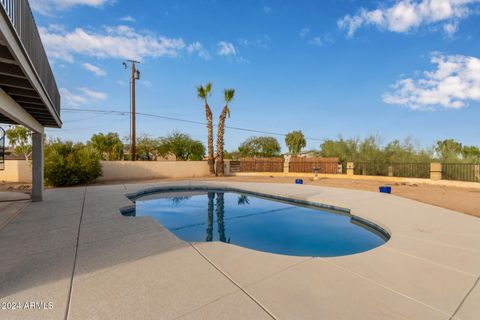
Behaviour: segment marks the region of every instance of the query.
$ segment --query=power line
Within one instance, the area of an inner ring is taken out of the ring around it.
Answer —
[[[179,118],[148,113],[136,112],[136,114],[142,116],[158,118],[166,120],[181,122],[200,125],[208,125],[204,122],[198,121]],[[109,110],[89,109],[83,109],[63,108],[62,111],[73,112],[88,112],[104,114],[128,115],[132,113],[127,111]],[[258,133],[285,137],[288,134],[275,132],[239,127],[231,126],[225,126],[225,128],[241,131],[254,133]],[[321,138],[309,137],[305,137],[306,140],[319,141],[324,141],[325,139]]]

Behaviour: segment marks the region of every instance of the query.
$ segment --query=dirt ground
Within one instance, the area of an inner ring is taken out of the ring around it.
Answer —
[[[378,192],[379,185],[392,185],[392,194],[449,209],[480,217],[480,189],[439,186],[424,184],[389,183],[384,181],[376,181],[345,179],[338,179],[324,178],[314,181],[310,178],[302,178],[305,184],[342,188],[372,191]],[[227,177],[233,181],[255,182],[284,183],[294,183],[295,177]]]
[[[4,191],[15,192],[22,192],[27,194],[31,194],[31,186],[30,184],[26,184],[12,183],[1,182],[0,185],[0,192],[6,192]]]
[[[390,183],[384,181],[343,179],[322,178],[318,180],[314,181],[310,178],[302,178],[305,184],[342,188],[372,191],[378,192],[379,185],[392,185],[392,193],[399,196],[442,207],[475,216],[480,217],[480,189],[452,187],[448,186],[438,186],[426,184],[420,184]],[[255,182],[284,183],[294,183],[295,177],[227,177],[221,179],[226,179],[234,181]],[[0,183],[0,191],[13,191],[27,193],[31,193],[31,186],[24,184]],[[200,178],[203,179],[219,179],[217,178]],[[115,184],[120,182],[111,182]]]

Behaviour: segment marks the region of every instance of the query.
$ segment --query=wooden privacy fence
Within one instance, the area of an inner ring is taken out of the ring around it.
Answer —
[[[291,158],[289,164],[289,172],[304,173],[313,173],[315,172],[325,174],[332,174],[343,173],[339,168],[339,158],[318,158]]]
[[[239,164],[240,162],[239,171],[242,172],[283,172],[284,168],[284,158],[243,158],[245,159],[240,159]]]

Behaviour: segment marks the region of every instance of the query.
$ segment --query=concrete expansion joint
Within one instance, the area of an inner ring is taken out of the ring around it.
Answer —
[[[196,252],[202,257],[219,272],[246,295],[256,304],[266,313],[273,319],[276,320],[278,319],[264,306],[251,295],[235,281],[224,272],[209,259],[204,255],[202,254],[200,250],[195,247],[192,243],[189,243]]]
[[[2,223],[0,223],[0,230],[2,229],[15,219],[28,205],[31,202],[29,201],[25,201],[23,205],[24,206],[19,207],[11,216]],[[19,201],[17,202],[14,203],[22,203]]]
[[[319,258],[319,259],[336,267],[346,272],[348,272],[357,276],[365,280],[378,286],[391,292],[399,295],[410,300],[422,305],[428,308],[443,314],[447,316],[449,316],[450,315],[446,312],[423,302],[410,296],[393,289],[386,286],[368,277],[362,275],[356,272],[349,269],[343,267],[327,259],[323,258]]]
[[[480,276],[478,276],[472,287],[470,289],[466,294],[459,304],[458,306],[452,315],[449,319],[451,320],[453,319],[469,296],[478,284],[480,281]]]
[[[65,312],[65,320],[67,320],[69,316],[70,307],[72,296],[73,284],[77,262],[78,251],[80,236],[80,234],[84,212],[87,190],[87,185],[85,185],[84,189],[82,205],[81,212],[78,225],[76,243],[75,248],[75,252],[73,265],[69,289],[67,301],[67,304]]]
[[[447,265],[441,264],[431,260],[414,255],[405,252],[391,247],[386,244],[383,246],[388,250],[390,250],[394,252],[417,259],[422,261],[436,265],[450,270],[464,274],[469,276],[476,277],[477,275],[472,273],[455,268]]]
[[[413,240],[431,243],[437,245],[458,249],[469,251],[476,254],[480,254],[480,251],[473,248],[467,248],[454,245],[448,244],[442,242],[434,241],[426,239],[420,238],[415,237],[402,234],[400,236]]]

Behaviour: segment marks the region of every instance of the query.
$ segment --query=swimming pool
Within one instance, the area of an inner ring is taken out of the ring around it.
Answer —
[[[385,243],[387,235],[354,219],[346,212],[336,212],[309,206],[303,206],[293,203],[269,199],[250,194],[221,190],[181,190],[154,193],[136,198],[134,210],[122,212],[127,216],[147,216],[152,217],[182,240],[190,242],[217,241],[234,244],[255,250],[295,256],[337,256],[357,253],[369,250]]]

